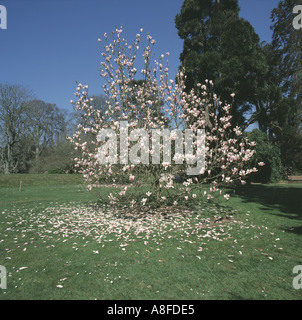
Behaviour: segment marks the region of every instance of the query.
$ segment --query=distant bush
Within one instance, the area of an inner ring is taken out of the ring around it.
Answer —
[[[260,162],[264,162],[265,164],[264,166],[259,168],[257,173],[252,174],[250,177],[250,182],[269,183],[279,182],[281,178],[282,172],[282,168],[280,148],[270,142],[267,134],[257,129],[255,129],[247,133],[247,137],[248,137],[250,141],[256,141],[256,146],[255,148],[256,152],[250,160],[252,165],[254,165]]]
[[[62,168],[55,168],[48,170],[48,173],[51,174],[65,174],[67,170],[65,170]]]
[[[29,168],[29,173],[47,173],[58,174],[73,173],[73,162],[72,157],[74,151],[72,145],[68,142],[62,141],[64,142],[59,143],[55,146],[51,148],[45,148],[38,159],[32,162],[30,170]]]

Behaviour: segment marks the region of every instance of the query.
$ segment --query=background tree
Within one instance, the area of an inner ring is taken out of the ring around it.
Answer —
[[[186,86],[188,91],[196,87],[198,82],[203,83],[205,79],[213,80],[215,84],[214,91],[224,102],[232,103],[232,107],[233,123],[243,126],[246,122],[245,113],[250,110],[255,101],[255,96],[267,69],[265,55],[260,45],[260,39],[249,22],[244,19],[239,17],[239,8],[237,0],[185,0],[182,6],[180,14],[176,16],[175,21],[179,36],[184,39],[183,50],[180,56],[181,66],[185,68],[185,72],[187,76]],[[234,102],[230,95],[233,93],[235,94]]]
[[[17,85],[0,84],[0,172],[7,174],[11,173],[46,172],[56,171],[61,172],[71,171],[72,161],[71,147],[70,143],[66,141],[66,136],[74,132],[75,128],[72,128],[72,121],[67,121],[68,113],[62,110],[54,104],[47,103],[40,100],[32,100],[33,96],[29,90],[21,86]]]
[[[65,116],[61,110],[54,104],[47,103],[41,100],[30,100],[26,105],[24,109],[25,116],[27,120],[26,123],[26,129],[27,133],[31,138],[31,143],[34,150],[34,155],[35,161],[38,161],[41,154],[46,147],[53,146],[59,142],[66,138],[66,123]]]
[[[270,71],[267,78],[270,83],[270,88],[275,88],[275,95],[270,96],[270,108],[266,111],[269,115],[269,121],[270,139],[280,147],[281,153],[282,163],[285,168],[291,168],[295,171],[302,171],[302,166],[301,162],[302,156],[301,152],[302,128],[302,34],[301,30],[294,29],[293,24],[294,15],[293,10],[294,6],[302,4],[302,0],[281,0],[276,8],[274,8],[271,15],[273,35],[272,42],[267,48],[267,55],[270,67]]]
[[[275,68],[276,80],[281,87],[282,85],[282,92],[288,97],[296,99],[301,110],[302,100],[302,85],[301,87],[302,79],[302,33],[298,30],[294,29],[293,24],[293,20],[295,16],[293,13],[294,6],[298,5],[302,5],[302,0],[281,0],[276,8],[273,9],[271,16],[272,24],[271,28],[273,32],[272,49],[278,63],[275,64]]]
[[[25,107],[25,103],[31,95],[28,89],[19,85],[0,84],[0,128],[1,150],[0,155],[2,171],[7,174],[16,172],[20,158],[20,153],[18,147],[26,121],[24,111]]]

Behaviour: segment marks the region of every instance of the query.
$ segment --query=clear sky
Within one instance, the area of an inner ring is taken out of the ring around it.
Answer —
[[[7,30],[0,29],[0,83],[19,84],[27,87],[32,90],[37,98],[72,111],[70,100],[75,98],[76,81],[90,85],[89,92],[95,94],[102,93],[102,81],[99,74],[102,46],[96,39],[101,38],[105,32],[109,33],[117,26],[123,25],[125,36],[131,43],[140,28],[144,29],[145,34],[149,33],[156,41],[156,54],[170,52],[169,61],[172,80],[179,65],[179,56],[182,50],[182,41],[178,36],[174,21],[175,16],[180,12],[183,0],[55,0],[0,0],[0,5],[4,5],[7,10]],[[251,23],[262,40],[270,42],[271,38],[270,21],[271,10],[278,5],[279,0],[238,0],[241,10],[240,15]]]

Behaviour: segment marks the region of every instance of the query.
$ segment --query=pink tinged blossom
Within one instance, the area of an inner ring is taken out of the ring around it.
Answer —
[[[136,107],[128,97],[133,95],[134,91],[128,84],[136,72],[135,64],[136,52],[139,48],[140,36],[144,29],[141,28],[132,46],[128,45],[126,41],[121,44],[121,35],[122,29],[117,29],[112,33],[115,38],[112,44],[105,46],[102,55],[102,64],[101,75],[107,78],[107,85],[103,85],[107,99],[107,109],[105,113],[107,117],[124,120],[133,115],[140,117],[142,109],[145,114],[144,120],[150,128],[165,128],[165,116],[155,116],[150,107],[156,105],[158,101],[166,101],[164,109],[165,115],[175,116],[175,125],[186,126],[189,122],[192,129],[205,128],[205,115],[200,106],[208,103],[208,98],[219,99],[216,95],[212,94],[205,84],[197,84],[201,91],[201,98],[193,89],[190,93],[185,93],[185,75],[181,70],[178,74],[176,82],[169,80],[168,68],[162,59],[161,64],[155,60],[152,67],[150,42],[154,41],[151,36],[147,36],[148,44],[142,51],[146,64],[143,68],[143,72],[150,81],[150,87],[138,88],[135,92],[138,103],[141,109]],[[225,105],[219,100],[219,106],[221,113],[213,113],[209,115],[214,124],[213,129],[207,133],[206,158],[206,166],[202,170],[201,174],[208,172],[203,178],[207,181],[217,169],[222,168],[217,181],[231,182],[258,170],[254,168],[247,168],[248,161],[254,153],[254,150],[247,149],[247,146],[254,147],[256,143],[241,139],[240,148],[238,139],[230,139],[230,134],[234,133],[238,136],[243,136],[239,127],[231,128],[230,105]],[[76,110],[83,112],[88,124],[87,128],[79,127],[77,135],[70,140],[82,154],[75,166],[84,168],[82,172],[86,181],[89,185],[93,184],[92,179],[98,180],[102,174],[107,173],[115,179],[113,167],[101,167],[96,164],[91,146],[79,142],[83,132],[95,134],[107,121],[99,112],[89,105],[88,87],[78,83],[76,94],[79,100],[75,105]],[[179,152],[175,152],[173,160],[176,164],[179,157],[179,162],[183,163],[185,156]],[[129,181],[134,181],[134,175],[130,174],[134,166],[123,169],[122,173],[129,175]],[[162,170],[166,169],[165,173],[169,173],[175,164],[162,163]],[[168,179],[163,187],[168,188],[173,188],[173,181]],[[138,121],[134,120],[129,127],[133,129],[138,128]],[[218,149],[211,150],[210,145],[212,141],[217,143]],[[153,99],[155,91],[160,93],[157,99]],[[125,104],[130,111],[127,113],[122,109]],[[92,142],[93,147],[98,147],[98,143]],[[114,63],[120,67],[114,70]],[[211,86],[213,81],[206,80]],[[91,116],[97,116],[92,122]],[[114,123],[114,130],[119,127]],[[128,49],[134,51],[130,55]],[[119,50],[122,45],[125,50]],[[124,195],[124,189],[119,195]],[[111,201],[115,200],[112,194]],[[261,161],[260,166],[265,164]],[[103,35],[107,39],[107,34]],[[166,56],[170,56],[167,51]]]
[[[230,196],[230,194],[225,194],[224,197],[226,200],[229,200]]]

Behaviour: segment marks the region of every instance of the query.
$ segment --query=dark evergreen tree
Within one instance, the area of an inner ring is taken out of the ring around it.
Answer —
[[[271,137],[280,147],[283,166],[294,170],[301,171],[302,167],[301,163],[302,155],[301,140],[302,142],[302,44],[302,29],[294,29],[293,24],[294,17],[293,8],[297,5],[302,5],[302,0],[281,0],[276,8],[273,10],[271,15],[273,35],[272,43],[269,47],[268,56],[270,60],[270,71],[269,78],[272,86],[279,88],[280,96],[274,95],[279,98],[273,104],[269,111]]]
[[[205,79],[213,80],[215,93],[224,101],[229,103],[233,102],[233,122],[242,126],[246,123],[246,112],[251,110],[259,87],[263,85],[262,81],[267,71],[267,66],[264,51],[260,44],[260,39],[249,22],[239,16],[240,9],[238,4],[238,0],[185,0],[180,13],[176,16],[175,21],[179,36],[184,39],[183,50],[180,57],[181,67],[184,67],[187,78],[186,86],[188,91],[195,87],[198,82],[203,83]],[[234,102],[230,95],[233,93],[235,94]]]

